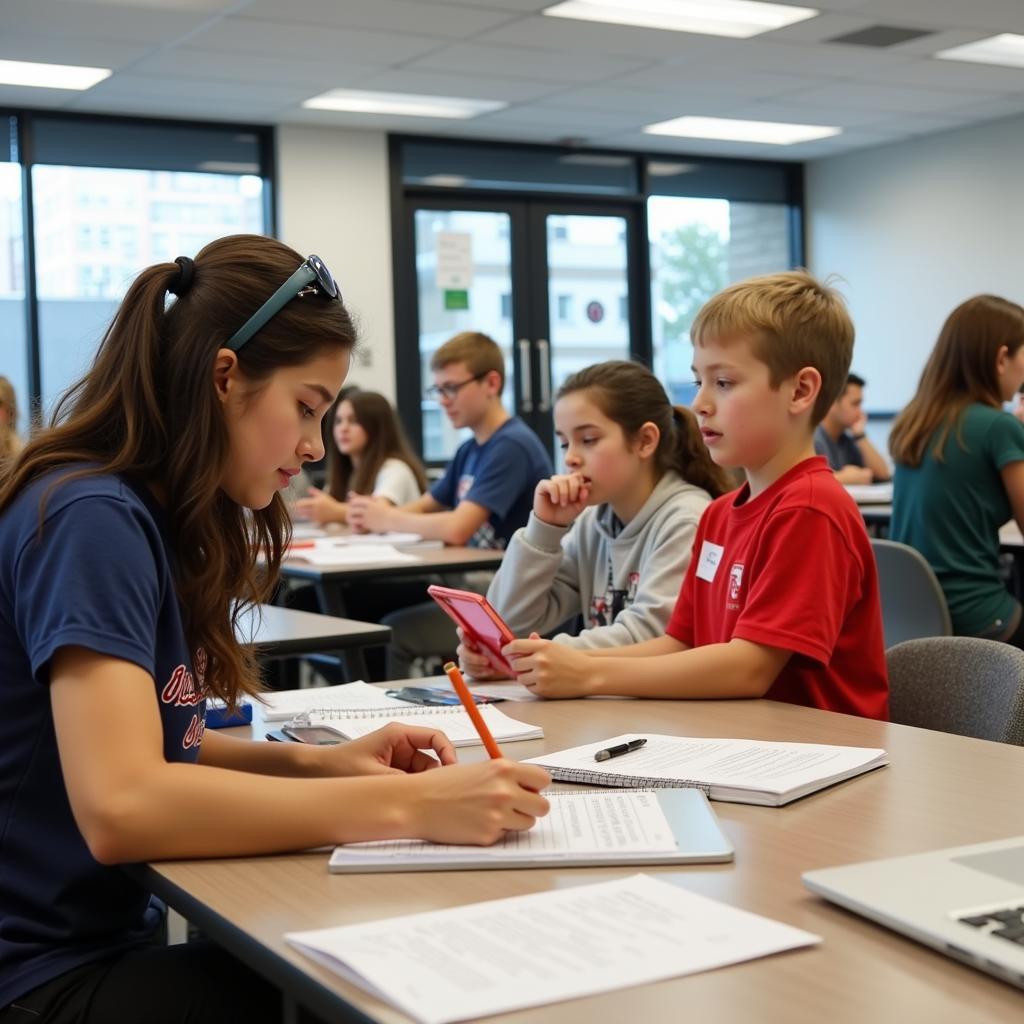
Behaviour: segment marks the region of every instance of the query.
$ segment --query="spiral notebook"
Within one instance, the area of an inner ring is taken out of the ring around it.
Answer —
[[[527,761],[545,767],[556,781],[620,787],[693,787],[703,790],[710,799],[777,807],[888,763],[886,752],[882,749],[738,739],[684,737],[646,734],[643,748],[602,763],[610,768],[604,771],[593,758],[597,751],[642,737],[628,734],[531,759]]]
[[[330,873],[360,873],[617,865],[638,865],[723,862],[733,860],[733,848],[718,826],[717,820],[703,793],[693,789],[626,790],[549,790],[550,812],[527,831],[509,831],[501,841],[487,847],[447,844],[408,839],[354,843],[336,847],[329,861]]]
[[[455,747],[481,745],[481,740],[467,712],[461,707],[408,706],[367,709],[311,708],[302,717],[304,723],[327,726],[349,739],[356,739],[375,731],[389,722],[432,728],[444,732]],[[500,743],[543,738],[543,730],[538,726],[518,721],[504,714],[493,705],[480,705],[478,709],[495,740]]]

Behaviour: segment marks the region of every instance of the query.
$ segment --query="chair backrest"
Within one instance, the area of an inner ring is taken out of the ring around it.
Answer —
[[[886,653],[890,685],[890,716],[894,722],[979,738],[1024,745],[1024,651],[1002,642],[969,637],[936,637],[906,641],[891,648]]]
[[[952,626],[946,599],[932,568],[917,550],[907,545],[889,540],[871,539],[878,570],[885,643],[886,649],[909,639],[952,635]]]

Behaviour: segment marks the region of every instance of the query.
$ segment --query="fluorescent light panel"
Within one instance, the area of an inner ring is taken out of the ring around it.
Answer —
[[[113,74],[111,69],[55,64],[0,60],[0,84],[45,88],[73,90],[86,90]]]
[[[819,11],[814,9],[748,0],[567,0],[541,11],[544,15],[557,17],[647,28],[740,38],[747,38],[784,27],[817,16]]]
[[[838,127],[715,118],[694,116],[685,116],[645,126],[642,130],[650,134],[719,140],[749,142],[777,145],[789,145],[833,136],[841,133],[842,129]]]
[[[1024,67],[1024,35],[1005,33],[963,45],[937,52],[934,56],[940,59],[975,62],[979,63],[1017,67]]]
[[[382,114],[418,117],[466,119],[504,108],[508,104],[498,101],[347,89],[334,89],[305,101],[301,105],[306,108],[372,114]]]

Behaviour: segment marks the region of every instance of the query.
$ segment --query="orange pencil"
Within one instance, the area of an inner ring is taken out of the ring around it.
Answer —
[[[301,540],[297,541],[293,541],[289,546],[290,549],[308,549],[315,548],[316,544],[315,540]]]
[[[449,662],[444,665],[444,670],[452,684],[479,735],[482,742],[489,755],[493,759],[501,758],[503,755],[485,723],[459,670],[454,662]]]

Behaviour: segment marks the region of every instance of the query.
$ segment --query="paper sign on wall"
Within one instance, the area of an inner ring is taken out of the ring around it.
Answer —
[[[439,232],[436,236],[436,287],[442,291],[458,291],[470,289],[472,283],[473,270],[472,247],[472,237],[471,233],[455,232]]]

